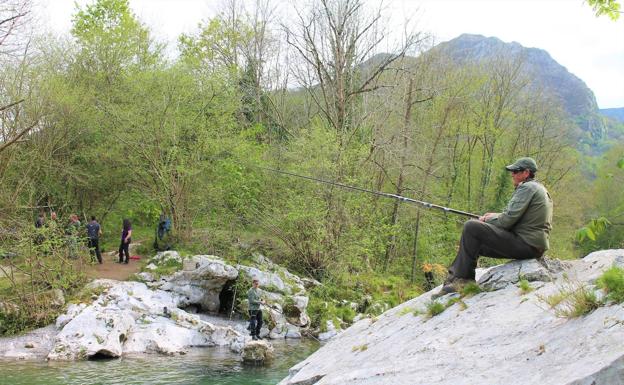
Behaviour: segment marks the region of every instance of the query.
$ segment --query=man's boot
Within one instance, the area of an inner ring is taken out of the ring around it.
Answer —
[[[471,284],[476,284],[475,280],[471,279],[459,278],[454,278],[446,280],[441,290],[437,293],[432,295],[431,299],[436,299],[448,294],[460,292],[466,285]]]

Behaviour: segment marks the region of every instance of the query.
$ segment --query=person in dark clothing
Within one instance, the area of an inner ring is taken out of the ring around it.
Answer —
[[[89,246],[91,256],[96,255],[99,265],[103,263],[100,249],[99,244],[99,239],[102,234],[101,226],[97,221],[95,216],[91,216],[91,221],[86,225],[88,240],[88,248]]]
[[[470,220],[465,223],[461,237],[459,250],[455,259],[448,270],[449,275],[442,289],[435,297],[459,291],[465,285],[475,280],[475,270],[479,256],[485,256],[495,258],[526,259],[540,258],[549,247],[549,236],[552,226],[553,202],[546,188],[534,179],[538,164],[531,157],[520,158],[510,165],[506,166],[506,170],[510,172],[515,190],[505,210],[500,213],[486,213],[477,220]]]
[[[41,211],[38,215],[38,216],[35,222],[35,228],[41,228],[44,226],[45,222],[45,212]]]
[[[131,238],[132,232],[131,223],[129,219],[123,219],[123,225],[121,238],[121,242],[119,248],[119,263],[123,263],[128,264],[129,262],[129,246],[131,242]],[[125,253],[125,261],[123,257]]]
[[[260,331],[263,324],[263,315],[260,306],[264,301],[261,297],[261,292],[259,289],[259,280],[255,277],[252,282],[252,288],[249,289],[247,293],[249,304],[249,309],[250,323],[248,329],[250,332],[253,340],[257,340],[260,339]]]
[[[70,214],[70,221],[66,229],[67,240],[69,252],[69,256],[72,258],[78,258],[79,250],[79,246],[78,241],[80,237],[81,222],[79,220],[78,215],[74,214]]]

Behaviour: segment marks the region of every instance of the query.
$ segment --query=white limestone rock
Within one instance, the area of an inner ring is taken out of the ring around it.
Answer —
[[[178,308],[180,299],[176,294],[159,290],[151,290],[145,284],[137,282],[119,282],[108,280],[101,280],[91,285],[95,287],[105,288],[100,296],[90,305],[71,305],[66,314],[59,317],[56,324],[63,328],[57,335],[47,359],[52,360],[67,360],[84,359],[97,355],[118,357],[124,354],[151,353],[176,354],[183,353],[190,347],[211,346],[228,346],[235,351],[240,351],[244,337],[229,326],[217,326],[204,321],[197,315],[188,313]]]
[[[152,274],[148,272],[142,272],[135,274],[138,279],[139,280],[143,282],[153,282],[156,280],[153,274]]]
[[[564,263],[560,272],[553,272],[551,267],[542,269],[532,261],[525,261],[495,270],[485,281],[496,282],[498,290],[481,293],[463,300],[467,308],[455,303],[439,315],[430,318],[423,314],[415,316],[414,309],[423,312],[437,288],[388,311],[376,318],[360,320],[327,343],[307,359],[291,368],[289,375],[279,385],[311,384],[324,385],[350,384],[355,385],[463,385],[486,384],[525,385],[620,385],[624,384],[624,309],[623,304],[604,306],[581,317],[571,319],[559,318],[540,298],[558,292],[566,282],[576,282],[591,286],[597,277],[612,265],[624,263],[624,250],[610,250],[591,254],[583,259]],[[545,281],[533,281],[536,290],[523,295],[514,284],[520,271],[536,273],[533,277]],[[446,303],[450,295],[437,300]],[[502,273],[507,268],[510,274]]]
[[[220,305],[219,295],[224,286],[228,281],[237,279],[238,274],[238,270],[224,262],[224,261],[214,256],[199,255],[191,258],[198,266],[196,269],[188,271],[184,270],[178,271],[171,275],[163,278],[163,282],[157,286],[162,290],[169,291],[178,294],[182,301],[181,306],[193,304],[197,304],[201,306],[203,310],[211,312],[218,312]]]
[[[548,258],[542,259],[517,260],[487,269],[480,274],[477,281],[480,287],[486,290],[498,290],[510,285],[517,284],[521,279],[525,279],[530,282],[536,281],[549,282],[553,280],[554,275],[560,273],[565,268],[565,264]]]
[[[50,325],[43,328],[36,329],[21,335],[7,337],[0,339],[0,359],[15,360],[43,360],[48,354],[53,344],[57,330],[54,325]]]
[[[156,264],[158,265],[166,263],[170,261],[174,261],[180,263],[182,263],[182,258],[177,251],[170,250],[168,251],[160,252],[155,255],[151,260],[151,262]]]
[[[270,361],[274,358],[274,349],[272,345],[262,339],[257,341],[250,341],[246,343],[242,351],[241,355],[243,362],[247,363],[256,364],[262,364],[266,363]]]
[[[336,327],[332,321],[327,319],[326,324],[326,331],[324,332],[319,333],[318,338],[319,341],[326,341],[338,335],[342,330]]]
[[[68,360],[85,359],[92,356],[99,355],[111,357],[119,357],[122,353],[122,346],[134,322],[131,315],[119,309],[102,308],[98,306],[89,306],[69,322],[56,337],[54,347],[48,356],[48,360]]]

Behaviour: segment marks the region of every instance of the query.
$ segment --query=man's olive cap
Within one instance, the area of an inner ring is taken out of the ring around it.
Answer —
[[[529,157],[523,157],[518,159],[512,164],[505,167],[509,171],[518,171],[529,170],[533,172],[537,172],[538,168],[535,160]]]

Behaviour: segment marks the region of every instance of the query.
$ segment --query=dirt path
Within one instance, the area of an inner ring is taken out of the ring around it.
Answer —
[[[134,274],[140,272],[142,262],[145,257],[140,255],[140,260],[130,259],[128,264],[118,263],[118,255],[116,251],[102,254],[103,264],[91,265],[87,267],[86,272],[89,277],[94,279],[101,278],[112,279],[122,281],[126,280]],[[130,252],[131,258],[137,254]]]

